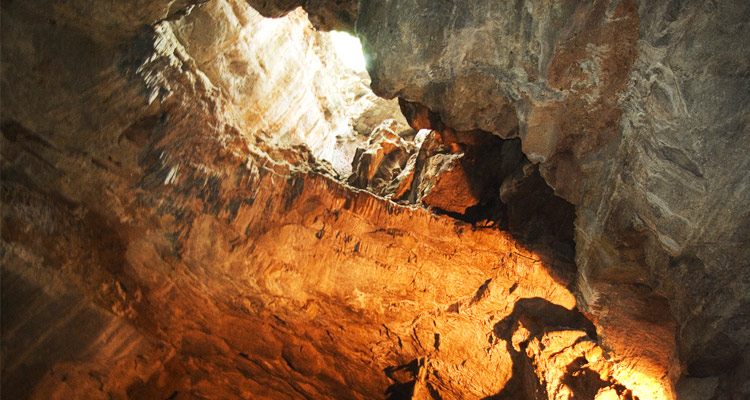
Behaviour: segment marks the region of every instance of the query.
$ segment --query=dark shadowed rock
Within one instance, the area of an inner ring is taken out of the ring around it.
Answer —
[[[175,399],[188,398],[588,398],[603,399],[746,398],[750,395],[750,156],[750,2],[735,0],[720,2],[642,1],[323,1],[14,1],[3,1],[0,91],[2,229],[1,260],[2,397],[42,399],[99,398]],[[364,79],[339,65],[326,35],[314,28],[355,31],[363,43],[374,93],[392,100],[375,99]],[[400,122],[376,127],[391,116]]]

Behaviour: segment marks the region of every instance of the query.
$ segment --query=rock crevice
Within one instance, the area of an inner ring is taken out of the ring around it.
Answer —
[[[748,332],[748,168],[750,84],[747,46],[740,45],[750,34],[748,4],[650,1],[539,2],[307,1],[159,1],[127,3],[42,0],[36,3],[5,1],[1,15],[2,247],[2,398],[93,398],[588,398],[605,399],[742,398],[750,395]],[[364,46],[374,93],[367,91],[368,79],[339,65],[326,35],[312,26],[356,32]]]

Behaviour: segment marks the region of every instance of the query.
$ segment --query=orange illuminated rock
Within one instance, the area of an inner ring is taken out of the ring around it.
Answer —
[[[519,298],[541,297],[568,309],[575,308],[569,262],[547,247],[528,249],[506,232],[476,226],[412,206],[402,206],[340,182],[304,145],[304,129],[327,140],[320,105],[314,101],[293,104],[290,98],[310,99],[304,90],[306,63],[290,61],[291,53],[273,63],[266,53],[239,52],[246,44],[218,31],[203,39],[220,38],[231,54],[207,55],[210,43],[194,42],[208,16],[228,18],[231,23],[216,23],[215,29],[228,29],[240,22],[257,35],[312,34],[295,15],[284,21],[264,21],[238,3],[217,1],[176,22],[162,22],[138,41],[144,54],[131,54],[128,67],[79,59],[99,78],[84,97],[78,87],[61,84],[50,89],[24,66],[35,58],[15,58],[9,70],[25,89],[3,111],[2,306],[3,398],[311,398],[383,398],[388,393],[420,393],[423,382],[444,397],[488,397],[499,393],[513,376],[513,362],[503,342],[511,332],[494,328]],[[234,72],[240,67],[280,79],[248,91]],[[49,99],[80,99],[85,103],[65,103],[61,113],[26,113]],[[25,19],[24,4],[18,3],[2,12],[15,23],[3,27],[14,31]],[[48,38],[59,44],[70,33],[62,22]],[[271,127],[303,129],[287,137],[265,131]],[[387,130],[380,130],[383,159],[389,140],[399,141]],[[97,44],[115,54],[129,48]],[[71,55],[63,52],[49,55],[60,63]],[[31,36],[53,28],[32,25]],[[238,99],[257,99],[248,105]]]
[[[402,173],[407,169],[407,165],[411,155],[416,152],[417,146],[409,140],[399,136],[395,131],[399,126],[396,121],[391,119],[385,121],[373,130],[365,147],[358,148],[351,163],[353,172],[348,179],[349,184],[358,188],[362,188],[383,196],[387,195],[392,187],[398,188],[404,179],[410,180],[411,176]],[[396,197],[403,195],[403,190],[397,190]]]
[[[310,14],[294,9],[300,1],[249,1],[274,19],[265,19],[243,0],[121,2],[39,1],[2,2],[1,144],[0,337],[3,399],[349,399],[411,398],[416,399],[649,399],[749,397],[748,356],[747,202],[747,46],[736,45],[748,32],[746,1],[721,3],[528,1],[524,4],[481,0],[446,9],[442,2],[303,1]],[[374,89],[392,100],[378,99],[364,87],[370,81],[339,66],[325,33],[315,30],[308,17],[319,27],[356,30],[364,42]]]

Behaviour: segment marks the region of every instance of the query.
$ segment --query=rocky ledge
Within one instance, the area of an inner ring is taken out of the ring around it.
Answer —
[[[45,399],[411,398],[416,399],[736,399],[750,397],[750,198],[747,194],[750,140],[750,5],[745,2],[577,1],[299,1],[212,0],[105,2],[9,0],[2,3],[1,147],[2,236],[1,240],[2,398]],[[360,37],[368,60],[368,78],[340,65],[326,29],[344,29]]]

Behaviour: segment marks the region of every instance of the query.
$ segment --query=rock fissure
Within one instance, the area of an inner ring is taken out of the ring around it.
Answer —
[[[748,206],[750,78],[748,4],[651,1],[458,2],[324,0],[95,2],[42,0],[33,3],[3,1],[0,91],[2,222],[0,293],[3,398],[130,398],[147,399],[234,398],[729,399],[750,396]],[[368,75],[340,64],[325,29],[356,33],[366,52]]]

